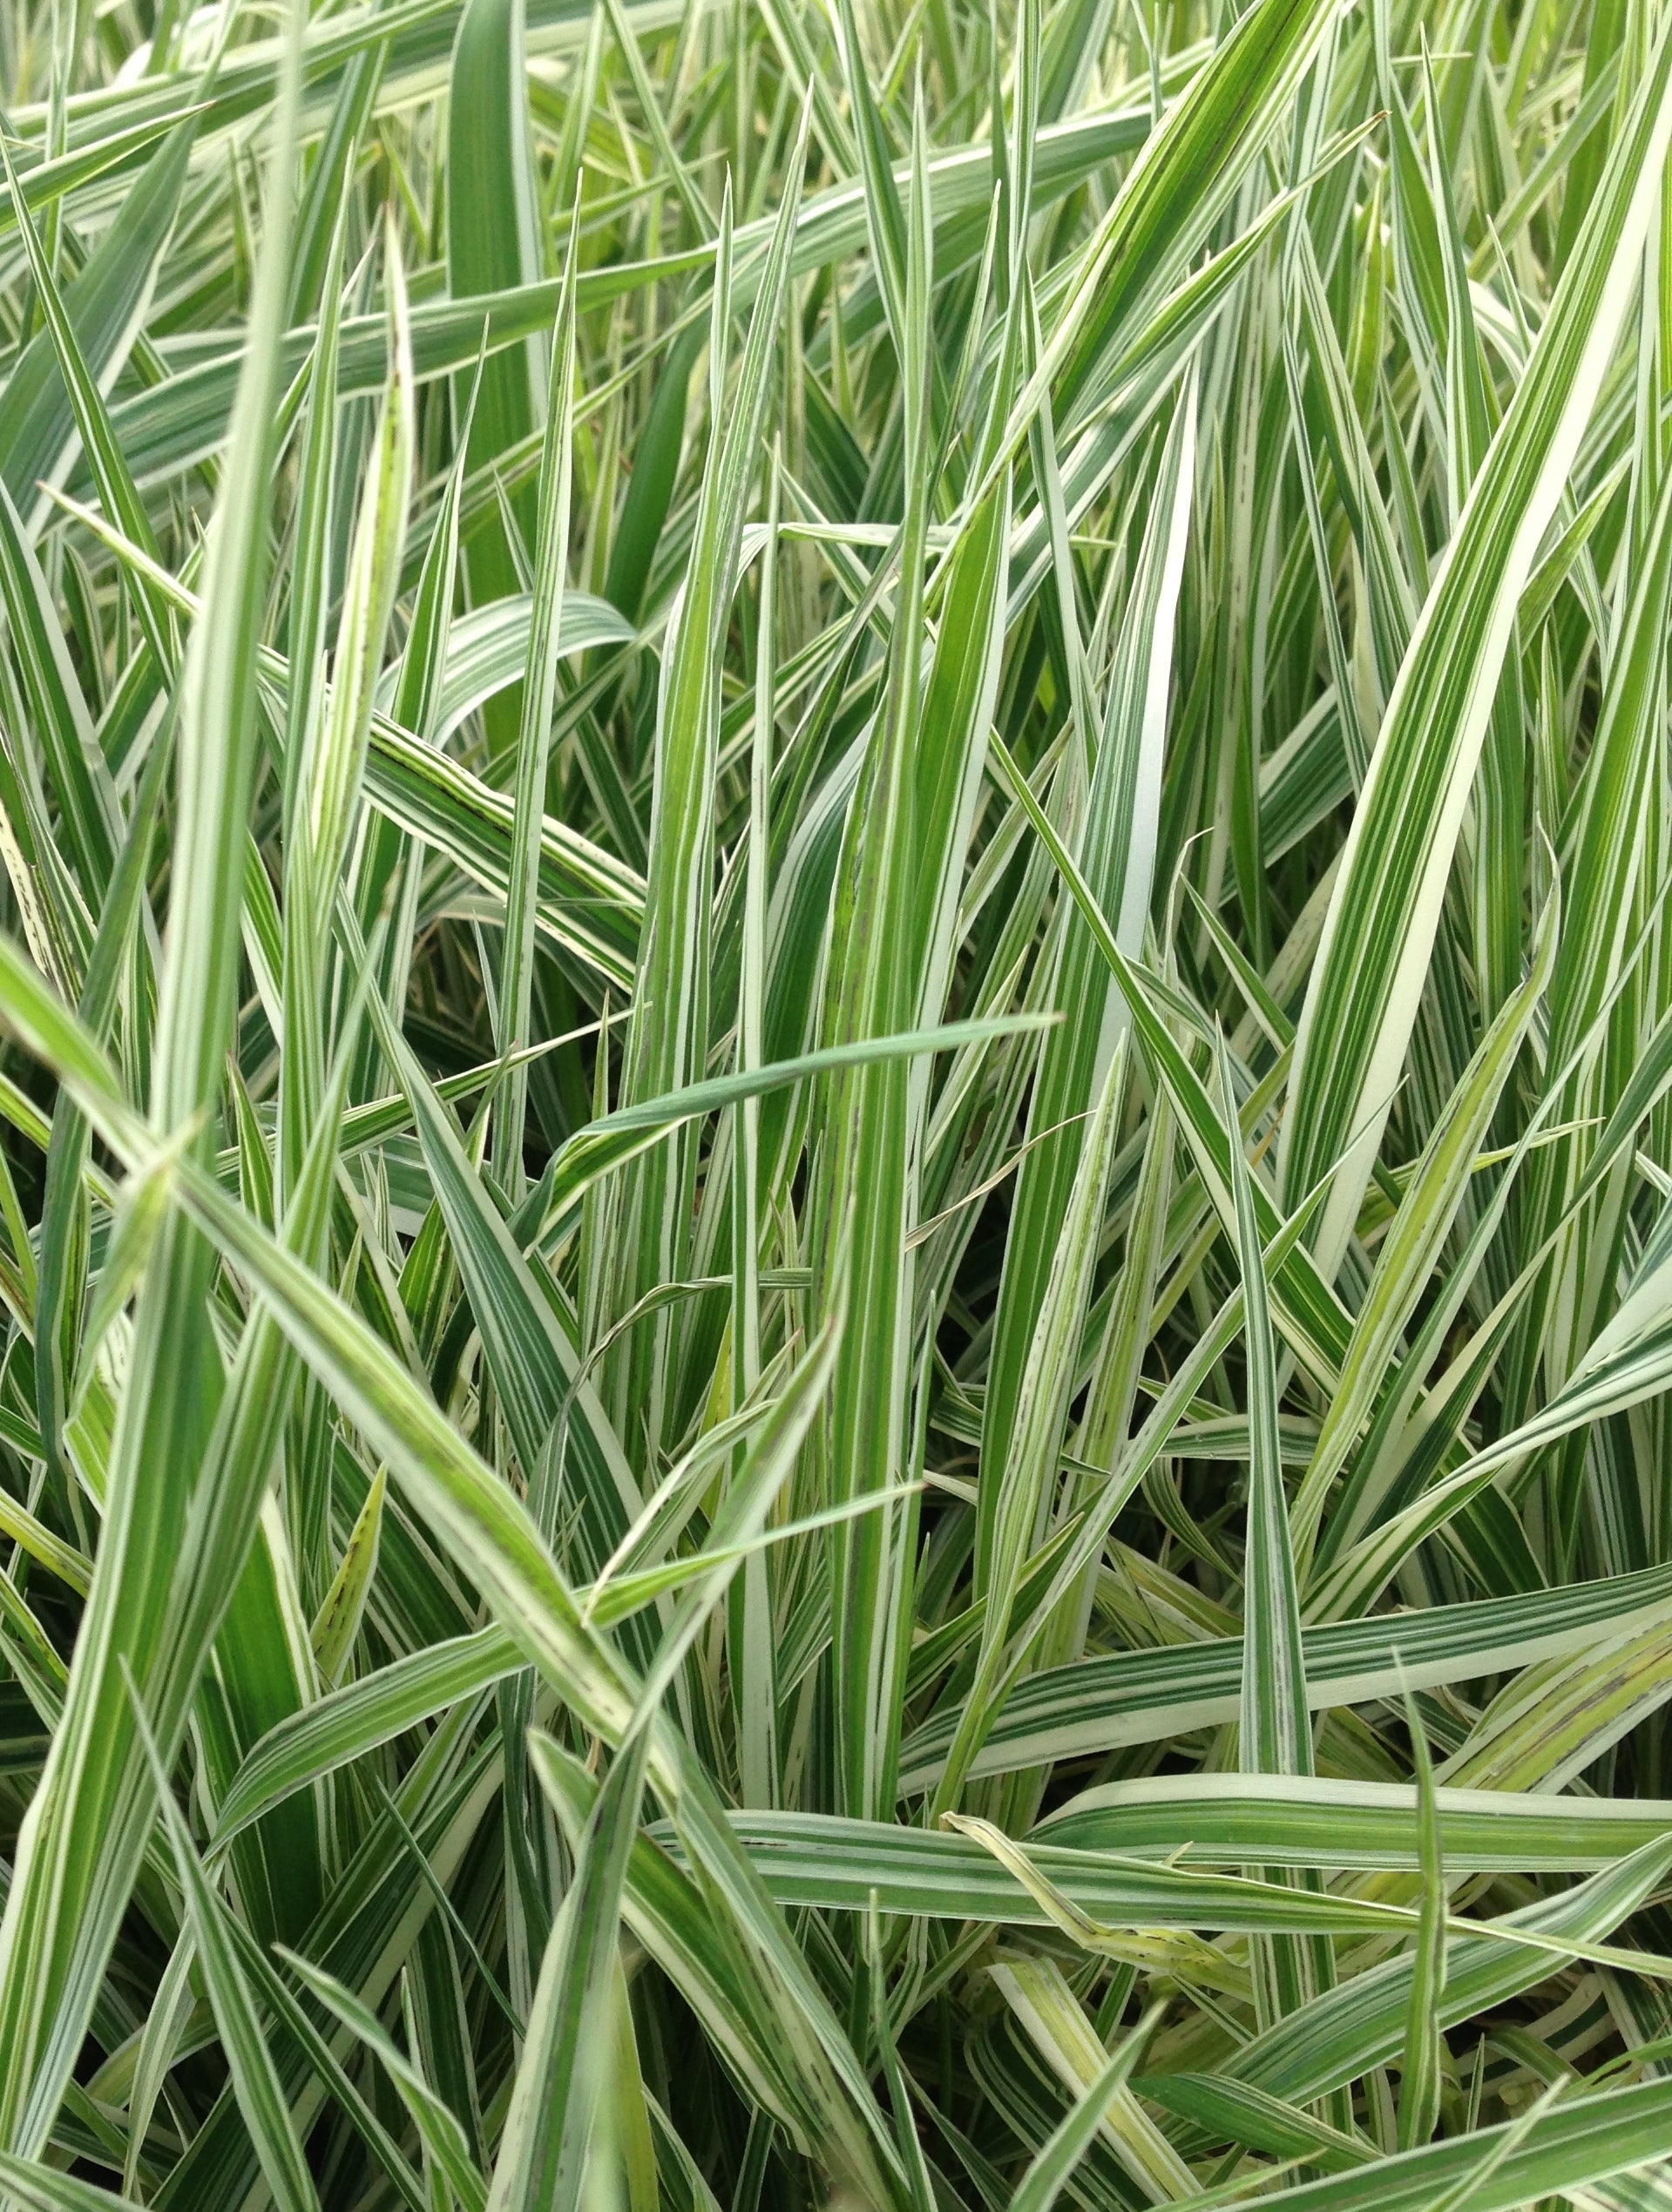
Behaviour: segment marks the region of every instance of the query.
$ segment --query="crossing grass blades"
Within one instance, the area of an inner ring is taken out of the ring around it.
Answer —
[[[1653,2212],[1672,2200],[1672,800],[1666,643],[1672,599],[1672,16],[1655,0],[0,0],[0,2202],[22,2212],[792,2212],[1264,2205],[1302,2212]]]

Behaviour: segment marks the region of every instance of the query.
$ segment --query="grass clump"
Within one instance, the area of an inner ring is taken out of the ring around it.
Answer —
[[[1192,4],[449,0],[274,9],[6,4],[0,241],[0,2204],[83,2212],[113,2196],[174,2212],[680,2212],[1291,2202],[1311,2212],[1670,2202],[1672,1523],[1672,844],[1666,645],[1672,586],[1672,28],[1652,0]]]

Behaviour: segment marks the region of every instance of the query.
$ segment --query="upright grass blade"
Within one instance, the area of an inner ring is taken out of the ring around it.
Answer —
[[[1096,1242],[1125,1086],[1126,1052],[1118,1046],[1103,1079],[1046,1289],[1019,1407],[1007,1482],[995,1530],[992,1566],[975,1671],[933,1803],[937,1815],[956,1808],[971,1766],[997,1715],[996,1688],[1027,1562],[1048,1527],[1051,1494],[1075,1381],[1074,1356],[1089,1300]]]
[[[824,1021],[829,1041],[844,1043],[888,1032],[910,1016],[910,969],[895,950],[908,920],[916,854],[916,794],[907,739],[919,694],[923,655],[922,619],[931,496],[931,254],[921,107],[917,108],[900,326],[907,494],[885,689],[870,733],[845,837]],[[826,1113],[831,1139],[818,1215],[820,1291],[827,1306],[850,1269],[856,1326],[844,1334],[830,1405],[828,1482],[832,1502],[844,1503],[897,1484],[905,1465],[911,1365],[912,1262],[905,1242],[912,1209],[914,1153],[908,1071],[901,1063],[874,1063],[836,1078]],[[910,1573],[910,1520],[873,1515],[842,1532],[831,1550],[830,1582],[839,1803],[854,1815],[870,1816],[892,1802],[900,1617]]]
[[[694,1080],[706,1055],[709,942],[707,885],[714,854],[713,781],[719,740],[718,642],[728,623],[793,238],[801,170],[792,162],[792,189],[784,200],[752,315],[737,383],[708,456],[693,528],[691,558],[664,662],[657,700],[656,781],[650,842],[653,856],[634,1005],[626,1051],[624,1096],[630,1104]],[[608,1319],[617,1319],[655,1282],[682,1272],[685,1241],[680,1217],[687,1207],[693,1166],[687,1146],[676,1138],[625,1178],[616,1201],[619,1247],[612,1260]],[[667,1326],[660,1320],[636,1327],[612,1358],[612,1397],[619,1412],[629,1389],[647,1410],[651,1435],[660,1435],[667,1377],[659,1350]],[[710,342],[712,385],[720,393],[728,348],[731,284],[731,223],[727,211],[720,226]]]
[[[185,1895],[195,1947],[232,2071],[234,2091],[255,2145],[264,2178],[281,2212],[316,2212],[318,2200],[290,2112],[265,2041],[254,1997],[242,1972],[227,1924],[226,1909],[206,1878],[154,1742],[136,1705],[136,1716]]]
[[[533,605],[518,735],[511,866],[498,1001],[501,1052],[506,1054],[525,1042],[532,993],[539,830],[545,811],[547,770],[569,538],[575,343],[574,243],[572,232],[563,297],[552,348],[552,389],[548,396],[538,514]],[[525,1181],[523,1161],[527,1076],[520,1063],[509,1070],[502,1093],[496,1127],[496,1159],[501,1186],[514,1204],[521,1200]]]
[[[1440,2108],[1442,2048],[1438,2019],[1446,1971],[1446,1897],[1439,1817],[1432,1761],[1425,1729],[1414,1700],[1407,1694],[1405,1703],[1417,1774],[1418,1841],[1423,1883],[1423,1918],[1417,1939],[1407,2011],[1399,2114],[1399,2148],[1406,2151],[1432,2140]]]
[[[775,626],[780,511],[779,480],[774,469],[762,554],[755,719],[750,756],[748,843],[740,970],[737,1070],[747,1076],[762,1065],[770,851],[770,782],[775,734]],[[769,1806],[777,1796],[776,1700],[768,1567],[764,1557],[748,1560],[731,1600],[728,1624],[730,1666],[739,1722],[739,1778],[744,1803]],[[734,1402],[744,1404],[760,1386],[762,1363],[760,1108],[758,1099],[745,1099],[734,1109],[731,1222],[733,1288],[731,1383]]]
[[[525,10],[522,0],[477,0],[460,12],[451,57],[448,110],[447,256],[450,284],[456,295],[484,294],[533,283],[546,274],[536,220],[536,191],[527,116]],[[537,427],[539,400],[546,388],[542,342],[532,332],[485,364],[469,417],[468,466],[489,468]],[[504,524],[495,519],[473,538],[468,558],[474,593],[485,602],[518,587],[518,570]],[[525,497],[512,503],[515,525],[528,531],[533,520]]]
[[[594,2128],[607,2081],[610,2051],[609,2016],[616,1998],[615,1962],[621,1891],[638,1817],[648,1748],[648,1735],[642,1728],[622,1749],[592,1809],[577,1856],[576,1872],[548,1944],[489,2200],[491,2209],[537,2200],[565,2212],[581,2202],[589,2167],[603,2151]]]
[[[125,1708],[125,1665],[145,1695],[168,1626],[173,1573],[220,1388],[207,1312],[210,1253],[197,1234],[178,1219],[161,1228],[141,1288],[125,1417],[118,1425],[89,1616],[52,1751],[53,1780],[39,1796],[0,1921],[0,2133],[26,2155],[44,2144],[89,2018],[138,1859],[137,1794],[147,1787]],[[206,566],[206,617],[186,663],[179,742],[178,879],[158,1005],[153,1119],[165,1133],[201,1115],[215,1097],[233,1017],[247,795],[253,766],[255,653],[266,549],[264,500],[286,259],[299,30],[294,27],[270,190],[277,211],[266,243],[239,406],[240,464],[228,474]]]
[[[1244,1303],[1243,1329],[1248,1371],[1249,1440],[1248,1525],[1244,1550],[1245,1620],[1238,1749],[1245,1772],[1306,1776],[1313,1770],[1312,1734],[1306,1704],[1297,1588],[1277,1429],[1277,1372],[1265,1282],[1265,1260],[1255,1217],[1249,1172],[1239,1137],[1233,1137],[1229,1155]],[[1263,2027],[1295,2010],[1333,1979],[1332,1954],[1282,1940],[1254,1948],[1256,2016]],[[1229,1056],[1222,1033],[1217,1044],[1221,1104],[1229,1126],[1237,1129],[1236,1098]]]
[[[1112,2097],[1127,2082],[1141,2057],[1154,2017],[1154,2013],[1127,2037],[1082,2094],[1076,2105],[1031,2162],[1011,2203],[1020,2212],[1046,2212],[1057,2202],[1106,2114]]]
[[[1602,379],[1632,286],[1672,121],[1668,90],[1672,46],[1661,37],[1587,217],[1583,247],[1568,265],[1516,394],[1476,479],[1402,664],[1337,880],[1297,1038],[1292,1104],[1280,1152],[1287,1188],[1307,1189],[1326,1172],[1334,1175],[1317,1241],[1326,1266],[1337,1261],[1358,1204],[1412,1027],[1462,810],[1486,732],[1517,599],[1558,502]]]
[[[1114,923],[1117,940],[1130,957],[1141,953],[1160,809],[1162,734],[1171,668],[1174,614],[1182,576],[1195,459],[1195,385],[1179,403],[1159,470],[1138,567],[1124,614],[1088,789],[1078,856],[1090,891]],[[1041,1274],[1059,1230],[1067,1188],[1085,1141],[1074,1118],[1086,1112],[1103,1077],[1126,1008],[1082,916],[1070,906],[1061,916],[1053,999],[1066,1018],[1045,1043],[1030,1106],[1031,1147],[1020,1167],[989,1374],[982,1440],[984,1466],[1002,1471],[1008,1464],[1011,1427],[1039,1302]],[[977,1559],[978,1577],[986,1574],[997,1479],[986,1484]]]

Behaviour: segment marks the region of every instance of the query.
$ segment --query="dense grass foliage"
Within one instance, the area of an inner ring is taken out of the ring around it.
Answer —
[[[1655,2212],[1672,2197],[1672,799],[1667,656],[1672,577],[1672,11],[1649,0],[697,0],[0,1],[0,2206],[44,2212],[653,2212],[1293,2204],[1296,2212]]]

